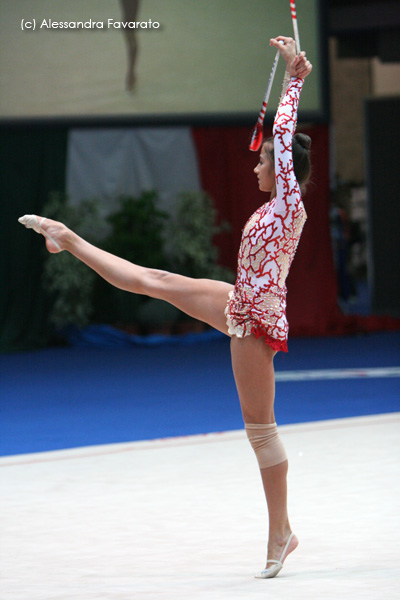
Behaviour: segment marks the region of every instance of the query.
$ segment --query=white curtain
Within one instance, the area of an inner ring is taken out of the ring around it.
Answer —
[[[155,189],[159,192],[160,208],[173,213],[176,195],[181,191],[196,191],[201,189],[195,147],[191,135],[190,128],[182,128],[78,129],[69,132],[67,160],[67,190],[71,203],[76,203],[86,198],[100,198],[102,213],[107,214],[116,208],[115,199],[120,195],[138,195],[141,191]]]

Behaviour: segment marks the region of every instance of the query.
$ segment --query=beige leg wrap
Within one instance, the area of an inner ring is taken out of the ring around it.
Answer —
[[[287,456],[283,445],[279,436],[276,423],[268,424],[253,424],[245,423],[245,427],[248,438],[252,446],[259,464],[260,469],[273,466],[281,463],[287,460]]]

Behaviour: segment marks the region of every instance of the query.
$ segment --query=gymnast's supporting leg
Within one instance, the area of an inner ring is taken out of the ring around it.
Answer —
[[[257,457],[268,507],[269,521],[269,532],[266,577],[274,576],[279,570],[279,566],[268,561],[283,561],[287,555],[297,547],[298,543],[296,536],[292,535],[287,508],[287,481],[288,463],[284,449],[276,430],[274,410],[275,382],[273,360],[275,353],[262,337],[258,338],[251,335],[243,338],[232,337],[231,344],[232,365],[247,433]],[[290,542],[285,552],[285,545]]]

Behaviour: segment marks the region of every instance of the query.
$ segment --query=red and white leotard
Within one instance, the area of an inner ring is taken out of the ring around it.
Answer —
[[[285,283],[300,237],[307,216],[301,197],[300,189],[293,170],[292,142],[297,120],[297,110],[303,79],[292,78],[276,114],[273,128],[276,188],[276,196],[269,202],[260,207],[244,226],[238,259],[237,278],[234,291],[230,292],[228,303],[225,311],[229,334],[242,337],[252,334],[265,337],[267,343],[275,350],[287,351],[288,323],[286,317],[286,287]]]

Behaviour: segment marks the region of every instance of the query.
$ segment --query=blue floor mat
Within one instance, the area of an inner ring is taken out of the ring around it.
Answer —
[[[120,348],[58,348],[26,353],[0,356],[0,455],[36,452],[82,446],[222,431],[242,428],[243,424],[230,364],[229,340],[223,337],[185,346],[180,345]],[[276,414],[278,423],[283,424],[398,411],[400,407],[400,379],[396,377],[276,382]],[[392,332],[351,337],[291,339],[288,354],[279,353],[275,360],[276,371],[387,367],[400,366],[400,332]]]

